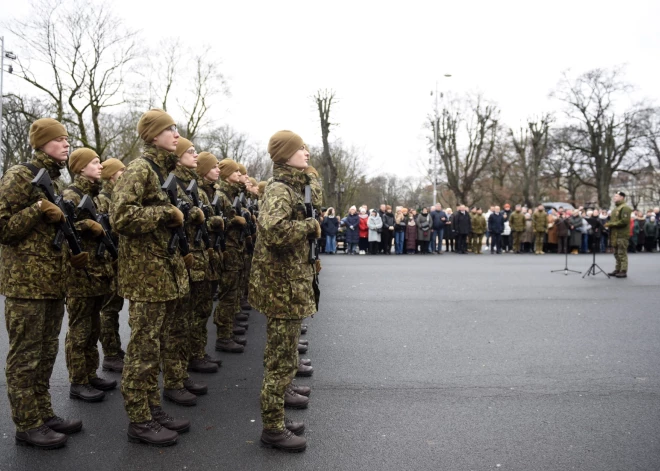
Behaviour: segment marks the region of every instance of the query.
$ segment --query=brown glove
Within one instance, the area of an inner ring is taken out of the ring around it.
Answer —
[[[104,231],[102,225],[95,221],[91,219],[85,219],[80,222],[80,226],[82,231],[90,232],[94,237],[99,237],[104,234]]]
[[[50,224],[56,223],[64,221],[64,215],[58,206],[52,203],[46,199],[40,199],[41,204],[40,208],[43,216],[46,222]]]
[[[309,222],[309,229],[308,235],[312,238],[317,238],[317,239],[321,237],[321,228],[317,220],[311,218],[307,220],[311,222]]]
[[[222,232],[224,229],[224,222],[222,217],[220,216],[213,216],[209,218],[209,221],[212,232]]]
[[[190,220],[191,224],[196,225],[200,225],[204,223],[205,219],[205,217],[203,211],[198,207],[193,207],[190,212]]]
[[[88,252],[82,252],[78,254],[70,256],[70,264],[73,268],[78,269],[82,269],[86,267],[89,257]]]
[[[193,253],[188,253],[187,255],[183,256],[183,259],[186,269],[190,270],[193,266],[194,262],[194,258],[192,254]]]
[[[212,260],[214,258],[215,250],[212,248],[208,248],[207,250],[207,254],[210,260]]]
[[[173,205],[170,205],[169,210],[167,214],[169,215],[169,219],[166,225],[170,228],[174,228],[182,226],[184,221],[183,214],[180,210]]]
[[[255,215],[251,215],[251,218],[253,222],[254,223],[256,224],[257,223],[257,219]]]
[[[232,225],[236,225],[245,226],[246,222],[246,221],[243,217],[239,216],[235,216],[230,222]]]
[[[321,269],[322,269],[321,264],[321,260],[316,260],[315,263],[316,272],[317,274],[320,273]]]

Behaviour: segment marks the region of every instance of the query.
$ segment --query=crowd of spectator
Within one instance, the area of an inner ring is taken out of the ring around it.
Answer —
[[[334,255],[340,247],[346,254],[440,254],[444,252],[481,254],[484,247],[492,254],[512,253],[521,254],[568,253],[572,254],[612,252],[607,225],[611,210],[595,208],[566,209],[562,207],[546,209],[542,204],[535,208],[518,205],[491,206],[485,213],[480,207],[456,206],[456,212],[439,204],[419,209],[397,206],[393,211],[391,206],[383,204],[379,209],[369,209],[364,204],[359,209],[352,205],[344,218],[336,214],[334,208],[323,210],[321,216],[321,252]],[[630,226],[629,252],[656,252],[660,247],[660,207],[645,211],[633,210]]]

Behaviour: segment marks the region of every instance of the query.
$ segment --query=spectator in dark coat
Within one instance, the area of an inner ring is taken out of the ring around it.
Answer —
[[[420,246],[420,250],[422,254],[428,254],[428,247],[431,235],[431,219],[429,214],[427,208],[423,208],[421,214],[418,215],[416,220],[417,228],[417,240]]]
[[[570,234],[569,232],[569,249],[571,250],[571,254],[577,254],[580,246],[582,242],[582,218],[577,211],[574,214],[571,210],[567,211],[568,216],[567,220],[569,225]]]
[[[500,211],[500,207],[495,205],[494,212],[489,216],[488,223],[488,229],[491,236],[491,254],[498,253],[496,254],[501,254],[501,242],[502,234],[504,231],[504,215]]]
[[[346,244],[348,244],[348,254],[358,254],[359,234],[359,217],[355,206],[351,206],[349,210],[349,214],[341,223],[346,227],[346,231],[345,235],[346,239]]]
[[[456,234],[456,251],[460,254],[467,254],[467,238],[471,231],[472,231],[471,218],[464,205],[460,205],[457,212],[454,214],[453,223],[453,227]]]
[[[430,241],[429,252],[442,253],[442,244],[447,217],[446,213],[442,210],[442,206],[438,202],[433,209],[430,214],[432,226],[431,239]]]
[[[381,251],[386,254],[391,254],[392,242],[394,237],[395,223],[395,218],[390,205],[386,205],[386,209],[384,214],[381,217],[383,225],[381,235]]]
[[[406,231],[406,238],[405,240],[406,250],[408,254],[415,254],[417,247],[417,227],[416,222],[411,210],[409,210],[409,213],[406,217],[407,222]]]
[[[339,222],[335,216],[334,212],[334,208],[330,207],[327,211],[324,219],[322,225],[322,229],[325,233],[326,237],[326,241],[325,252],[329,254],[336,254],[336,237],[338,232],[339,226]]]
[[[555,222],[557,232],[558,242],[558,254],[566,253],[568,249],[569,225],[567,219],[567,214],[563,212],[558,215],[558,216]]]
[[[447,208],[445,212],[447,216],[447,220],[445,224],[444,232],[444,236],[446,248],[446,252],[449,252],[451,248],[451,252],[455,252],[455,248],[454,244],[455,236],[453,228],[453,214],[451,208]]]

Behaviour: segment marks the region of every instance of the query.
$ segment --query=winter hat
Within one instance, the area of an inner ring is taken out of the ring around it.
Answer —
[[[267,181],[262,181],[258,183],[259,193],[260,196],[263,195],[265,188],[267,184]]]
[[[78,174],[86,165],[99,156],[92,149],[86,148],[81,148],[76,150],[70,155],[69,160],[69,169],[72,174]]]
[[[243,164],[239,163],[237,163],[239,170],[242,176],[247,174],[247,170],[245,166]]]
[[[278,163],[286,163],[298,150],[304,146],[304,143],[301,137],[291,131],[283,130],[276,133],[270,138],[268,146],[268,151],[273,162]]]
[[[194,147],[194,144],[189,140],[185,138],[181,137],[180,137],[177,144],[175,152],[178,158],[181,158],[186,151],[192,147]]]
[[[239,165],[234,161],[227,158],[220,161],[218,165],[220,172],[220,178],[224,180],[239,169]]]
[[[258,183],[257,182],[255,178],[251,177],[250,176],[249,180],[252,186],[257,186]]]
[[[114,158],[110,158],[102,162],[103,167],[101,175],[101,178],[105,180],[110,180],[112,177],[118,171],[125,168],[125,165],[118,159]]]
[[[203,177],[207,175],[214,167],[218,166],[218,161],[216,157],[212,154],[208,152],[201,152],[198,156],[197,162],[197,166],[196,171],[199,176]]]
[[[50,141],[59,137],[65,136],[69,136],[64,126],[57,120],[49,118],[42,118],[33,122],[29,131],[29,138],[30,144],[33,149],[38,149]]]
[[[176,124],[172,117],[167,113],[160,109],[151,109],[143,114],[138,122],[137,129],[140,138],[149,143],[164,130],[169,127]]]

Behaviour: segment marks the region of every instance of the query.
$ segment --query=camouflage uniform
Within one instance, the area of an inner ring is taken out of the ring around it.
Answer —
[[[232,221],[237,215],[232,203],[240,191],[238,185],[233,185],[221,180],[216,186],[220,204],[220,208],[228,222],[225,228],[225,249],[222,259],[222,275],[219,281],[218,303],[214,313],[214,322],[217,328],[217,338],[226,340],[233,337],[234,316],[240,311],[239,287],[241,272],[244,268],[243,250],[245,245],[244,238],[244,226]]]
[[[123,309],[124,299],[116,293],[116,270],[115,269],[113,283],[115,287],[114,291],[105,295],[100,316],[101,325],[100,338],[104,356],[109,357],[121,356],[123,352],[121,348],[121,340],[119,332],[119,313]],[[111,197],[116,183],[109,180],[103,182],[101,191],[94,200],[98,213],[110,214]],[[115,244],[119,241],[115,239]]]
[[[68,330],[65,342],[66,362],[69,373],[69,381],[73,384],[88,384],[95,376],[99,365],[98,344],[100,332],[100,313],[105,296],[114,291],[112,262],[106,250],[101,258],[95,256],[99,242],[84,228],[89,215],[83,214],[84,220],[78,219],[75,225],[81,237],[82,250],[90,254],[87,270],[91,279],[88,279],[84,271],[73,268],[67,264],[66,301],[68,316]],[[76,175],[73,184],[62,192],[62,196],[77,207],[82,198],[81,194],[93,197],[98,194],[99,184],[91,182],[80,175]]]
[[[628,267],[628,260],[627,251],[629,240],[630,228],[631,208],[622,201],[618,201],[610,217],[610,221],[606,224],[610,231],[610,235],[611,243],[614,248],[614,255],[616,263],[615,271],[627,271]]]
[[[167,197],[161,188],[161,181],[147,159],[156,165],[163,179],[173,169],[177,160],[176,155],[146,143],[143,156],[130,163],[116,185],[112,196],[111,219],[114,229],[120,235],[118,269],[118,294],[129,300],[129,323],[131,334],[125,357],[121,388],[130,422],[138,423],[148,421],[152,418],[149,406],[160,406],[158,387],[159,367],[162,361],[164,369],[177,367],[179,359],[174,351],[166,347],[166,338],[176,315],[178,304],[189,292],[189,283],[183,259],[178,251],[174,254],[170,254],[167,247],[172,231],[165,226],[172,218],[174,213]]]
[[[543,243],[545,234],[548,226],[547,213],[542,210],[537,210],[533,213],[532,220],[533,226],[533,230],[535,234],[535,250],[537,254],[543,252]]]
[[[486,231],[487,223],[485,217],[481,214],[475,214],[472,220],[472,228],[474,236],[473,244],[472,249],[473,253],[478,254],[482,253],[482,242],[483,236]]]
[[[513,248],[514,252],[521,252],[521,243],[522,235],[525,229],[525,217],[521,210],[516,210],[511,213],[509,220],[511,230],[513,233]]]
[[[265,429],[284,431],[284,395],[286,387],[292,380],[297,370],[297,346],[302,319],[316,312],[312,282],[314,270],[308,259],[308,237],[315,232],[318,223],[311,219],[306,219],[303,201],[304,187],[309,180],[305,174],[287,165],[274,163],[273,177],[266,187],[260,202],[260,213],[258,223],[258,238],[256,244],[250,281],[249,302],[258,310],[267,316],[267,342],[264,354],[265,371],[261,394],[262,421]]]
[[[5,305],[5,315],[9,341],[9,348],[6,366],[7,390],[13,420],[19,433],[42,426],[43,420],[54,416],[49,391],[49,381],[58,350],[60,333],[64,311],[64,279],[63,275],[64,252],[68,250],[65,244],[61,253],[51,246],[56,233],[56,228],[42,219],[42,214],[36,203],[45,195],[30,184],[35,175],[26,166],[18,165],[8,169],[0,183],[0,289],[0,293],[6,296]],[[39,168],[46,168],[56,188],[61,187],[60,170],[65,164],[59,165],[42,151],[35,151],[31,164]]]

